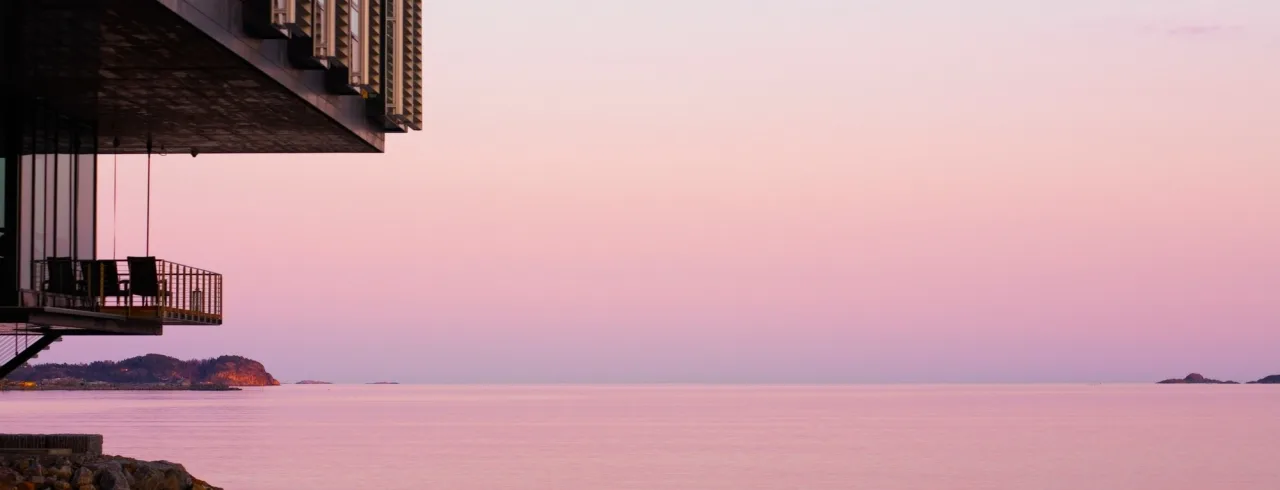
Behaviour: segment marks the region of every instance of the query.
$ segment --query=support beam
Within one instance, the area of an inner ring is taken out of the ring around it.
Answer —
[[[3,379],[17,369],[25,364],[33,358],[40,352],[59,339],[61,335],[53,334],[48,334],[42,336],[37,340],[29,345],[26,349],[19,353],[11,360],[0,367],[0,379]]]

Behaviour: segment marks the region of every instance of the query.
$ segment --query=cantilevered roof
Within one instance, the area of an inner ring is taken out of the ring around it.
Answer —
[[[381,152],[384,135],[365,117],[365,100],[358,96],[326,93],[322,72],[294,69],[287,60],[285,40],[256,40],[243,33],[239,0],[16,0],[26,2],[22,38],[25,89],[86,120],[96,120],[99,152],[139,153],[146,151],[148,136],[156,151],[216,153],[294,153]]]

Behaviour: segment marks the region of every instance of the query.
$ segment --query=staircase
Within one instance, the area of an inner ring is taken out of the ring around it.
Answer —
[[[38,353],[49,348],[52,343],[60,340],[60,335],[44,335],[21,331],[8,325],[0,325],[0,380],[2,380],[15,370],[31,360],[36,358]]]

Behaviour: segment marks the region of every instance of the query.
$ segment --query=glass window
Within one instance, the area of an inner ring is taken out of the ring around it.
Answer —
[[[6,206],[6,199],[3,200],[5,187],[7,169],[6,160],[3,155],[0,155],[0,230],[11,231],[4,228],[6,216],[5,214]],[[2,139],[4,135],[0,135],[0,139]],[[0,130],[4,130],[1,126]],[[0,151],[4,151],[1,147]]]
[[[96,186],[97,160],[96,154],[88,153],[83,153],[77,156],[76,167],[75,223],[75,253],[77,257],[85,259],[94,258],[96,254],[96,206],[97,190]]]
[[[33,226],[31,232],[31,257],[27,260],[39,260],[45,258],[44,245],[44,239],[46,227],[45,205],[46,201],[46,172],[44,154],[24,156],[29,159],[33,181],[30,204],[30,219]]]
[[[325,0],[316,0],[315,4],[313,34],[315,54],[317,56],[328,56],[329,52],[328,47],[328,43],[329,36],[328,32],[329,26]]]
[[[28,211],[32,209],[31,202],[35,175],[34,155],[22,155],[19,160],[20,182],[20,194],[23,198],[20,202],[18,222],[20,222],[17,258],[19,267],[19,287],[25,289],[32,289],[30,278],[34,231],[32,215]]]
[[[74,156],[69,154],[58,154],[54,157],[56,162],[54,195],[55,205],[53,215],[54,219],[53,254],[58,257],[74,257],[72,246],[73,240],[73,223],[74,219],[73,208],[75,174]]]
[[[16,260],[16,250],[11,249],[16,230],[5,227],[6,219],[5,213],[6,207],[6,176],[8,169],[8,161],[3,154],[5,150],[4,143],[4,135],[0,133],[0,244],[4,244],[0,249],[0,261]],[[7,281],[4,285],[0,286],[0,291],[11,292],[13,278],[0,276],[0,280]],[[14,264],[10,262],[0,266],[0,270],[7,270],[6,274],[12,274],[14,269],[10,269]],[[0,131],[3,131],[3,122],[0,120]],[[0,295],[0,301],[11,301],[3,299],[4,295]],[[4,119],[4,114],[0,113],[0,119]]]
[[[364,71],[363,61],[364,62],[362,39],[362,33],[361,2],[358,0],[352,0],[350,5],[351,7],[351,30],[352,34],[351,47],[351,55],[350,72],[352,83],[360,85],[364,84],[362,75]]]
[[[357,42],[362,31],[361,26],[361,2],[358,0],[352,0],[350,3],[350,19],[351,31]]]
[[[55,210],[56,202],[56,154],[41,154],[36,157],[42,160],[44,185],[43,196],[43,207],[42,212],[44,216],[42,248],[44,257],[55,256],[54,249],[55,239],[57,231]]]

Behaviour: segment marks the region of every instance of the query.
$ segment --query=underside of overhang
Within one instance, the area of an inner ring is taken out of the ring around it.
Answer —
[[[287,62],[285,41],[249,39],[238,26],[239,0],[16,0],[24,2],[20,91],[36,96],[97,128],[98,153],[188,152],[215,153],[342,153],[382,151],[383,136],[364,116],[364,101],[358,96],[325,94],[322,72],[293,69]]]
[[[49,307],[0,307],[0,335],[9,334],[105,335],[162,335],[163,327],[159,320],[131,318],[126,316],[63,308]]]

